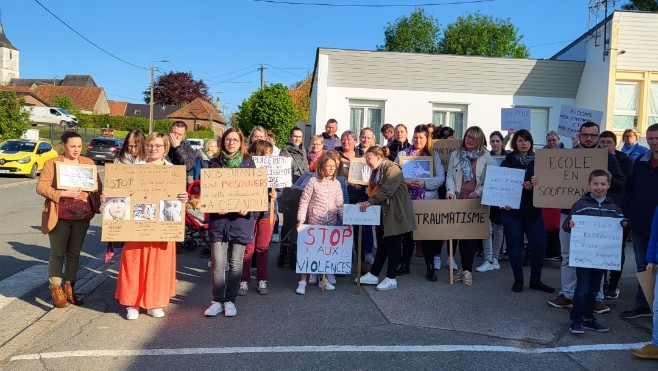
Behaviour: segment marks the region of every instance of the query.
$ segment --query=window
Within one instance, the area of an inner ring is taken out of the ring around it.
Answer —
[[[361,130],[365,127],[369,127],[375,132],[375,143],[381,143],[381,130],[383,119],[384,102],[380,101],[364,101],[350,100],[350,130],[355,132],[358,136]]]
[[[639,82],[622,82],[618,81],[615,86],[614,112],[613,123],[613,127],[618,130],[633,129],[637,130],[638,114]]]
[[[548,131],[549,108],[537,108],[531,107],[531,126],[530,130],[534,142],[535,148],[539,148],[543,147],[546,143],[546,135]]]
[[[467,110],[467,106],[461,105],[437,104],[433,104],[432,117],[432,123],[435,125],[441,125],[451,127],[455,132],[455,139],[461,139],[465,130],[465,118]]]
[[[134,111],[134,115],[141,115],[141,109],[135,109]]]
[[[650,88],[650,105],[649,112],[648,125],[650,125],[658,123],[658,83],[652,82]]]

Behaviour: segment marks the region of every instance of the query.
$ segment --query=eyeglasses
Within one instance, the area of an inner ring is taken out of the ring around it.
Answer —
[[[599,136],[599,134],[587,134],[579,133],[579,136],[586,138],[595,138]]]
[[[310,145],[315,146],[323,146],[323,143],[313,143]]]
[[[137,145],[127,145],[126,148],[131,149],[135,149],[140,147]]]
[[[150,150],[151,149],[159,149],[165,146],[162,144],[155,144],[153,145],[146,145],[146,148]]]
[[[226,138],[225,137],[224,142],[229,143],[239,143],[240,141],[240,139],[238,138]]]
[[[297,136],[293,135],[292,138],[299,139],[303,138],[303,136]]]

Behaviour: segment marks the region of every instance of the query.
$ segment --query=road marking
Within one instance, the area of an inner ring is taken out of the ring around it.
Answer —
[[[43,264],[34,265],[11,276],[1,281],[0,282],[0,309],[7,305],[17,298],[44,284],[47,277],[48,271],[47,265]]]
[[[596,351],[615,351],[630,350],[642,347],[648,343],[629,343],[625,344],[603,344],[583,345],[549,348],[531,348],[504,346],[472,345],[434,345],[400,346],[362,346],[340,345],[259,347],[192,348],[133,350],[86,350],[29,354],[14,356],[9,361],[53,359],[81,357],[124,357],[147,356],[169,356],[192,355],[226,354],[261,353],[349,353],[357,352],[370,353],[427,353],[472,352],[516,353],[529,354],[560,353],[570,353]]]

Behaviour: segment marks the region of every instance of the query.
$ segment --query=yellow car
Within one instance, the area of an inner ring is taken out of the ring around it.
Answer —
[[[43,168],[45,162],[59,155],[49,142],[38,140],[15,139],[17,140],[7,140],[0,145],[0,174],[19,174],[26,175],[31,178],[36,178],[38,174]]]

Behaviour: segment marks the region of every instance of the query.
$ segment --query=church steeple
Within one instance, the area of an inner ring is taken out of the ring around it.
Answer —
[[[18,51],[18,49],[12,45],[8,38],[6,36],[4,32],[4,30],[1,19],[1,12],[0,14],[0,47],[11,49]]]

